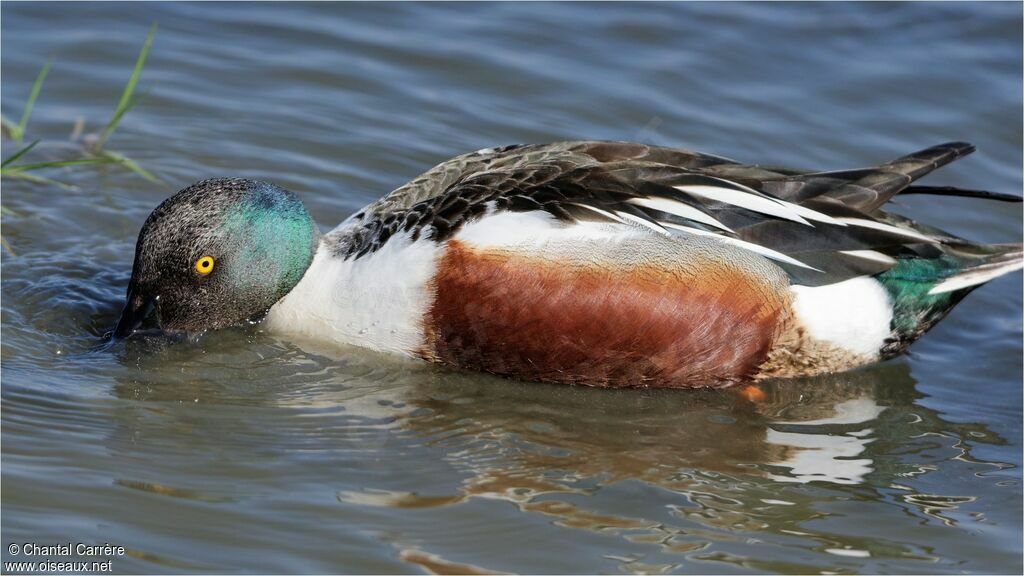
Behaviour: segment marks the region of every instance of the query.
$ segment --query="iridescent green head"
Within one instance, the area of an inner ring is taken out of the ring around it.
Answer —
[[[166,200],[152,212],[144,224],[138,238],[132,276],[128,287],[126,305],[114,333],[115,338],[129,336],[150,312],[155,309],[161,329],[192,332],[243,324],[259,318],[299,282],[312,260],[319,241],[319,234],[315,224],[297,196],[273,184],[243,179],[211,179],[194,184]]]

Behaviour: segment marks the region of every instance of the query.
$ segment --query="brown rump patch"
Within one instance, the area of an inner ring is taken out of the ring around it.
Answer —
[[[787,299],[753,275],[722,262],[701,263],[699,267],[668,266],[651,263],[609,263],[581,258],[569,261],[495,249],[479,250],[451,240],[434,279],[435,299],[424,320],[427,343],[421,356],[442,363],[530,380],[614,387],[633,386],[672,387],[720,386],[750,378],[766,358],[788,315]]]
[[[759,368],[755,379],[804,377],[845,371],[878,359],[846,351],[829,343],[815,340],[809,336],[805,328],[798,322],[789,322],[773,347],[765,361]]]

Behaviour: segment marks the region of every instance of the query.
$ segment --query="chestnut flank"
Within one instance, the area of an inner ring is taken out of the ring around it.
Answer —
[[[426,345],[422,357],[446,364],[529,380],[614,387],[635,386],[670,387],[722,386],[749,378],[765,360],[788,317],[787,300],[754,276],[728,264],[713,262],[696,270],[650,264],[604,263],[592,260],[564,261],[498,249],[474,249],[461,242],[451,240],[433,281],[436,297],[425,318]]]

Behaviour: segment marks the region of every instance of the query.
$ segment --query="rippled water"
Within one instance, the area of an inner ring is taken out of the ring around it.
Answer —
[[[55,63],[31,119],[28,139],[45,139],[31,159],[66,157],[76,150],[67,138],[78,118],[93,133],[108,119],[151,21],[160,26],[140,85],[151,90],[109,142],[163,179],[157,186],[117,167],[82,168],[46,174],[80,187],[74,191],[3,180],[3,235],[17,253],[2,258],[2,560],[13,560],[8,543],[109,542],[129,549],[112,563],[116,572],[797,572],[1021,572],[1022,277],[1005,277],[974,293],[905,357],[840,376],[769,383],[757,404],[729,392],[611,391],[521,383],[275,337],[257,330],[216,333],[191,344],[142,340],[108,350],[97,347],[119,311],[140,223],[161,199],[200,177],[235,175],[271,180],[299,193],[325,228],[445,157],[486,146],[576,138],[627,139],[693,148],[752,162],[833,170],[875,163],[945,140],[969,139],[981,150],[928,181],[1018,193],[1022,190],[1021,13],[1020,4],[256,4],[3,4],[2,13],[3,114],[17,119],[37,69],[53,54]],[[979,241],[1021,241],[1021,206],[914,196],[898,210]],[[4,158],[16,148],[4,139]]]

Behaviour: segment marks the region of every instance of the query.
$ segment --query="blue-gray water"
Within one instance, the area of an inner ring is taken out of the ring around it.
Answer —
[[[769,383],[759,404],[725,392],[609,391],[520,383],[285,340],[255,331],[211,334],[198,342],[95,350],[117,317],[141,221],[160,200],[201,177],[233,175],[271,180],[298,193],[325,228],[444,158],[486,146],[580,138],[627,139],[697,149],[750,162],[824,169],[862,167],[947,140],[971,140],[981,151],[929,177],[928,183],[1022,192],[1021,4],[18,4],[2,4],[2,108],[16,122],[38,68],[52,55],[55,61],[30,121],[27,139],[45,141],[23,161],[72,157],[81,146],[67,141],[78,118],[92,134],[108,120],[151,22],[160,24],[139,88],[150,93],[125,119],[108,144],[161,177],[155,185],[115,165],[37,173],[78,186],[75,191],[3,179],[3,236],[17,255],[2,256],[2,560],[13,561],[9,543],[113,543],[129,550],[111,564],[116,572],[521,572],[1021,573],[1022,276],[1002,278],[974,293],[903,358],[835,377]],[[897,210],[978,241],[1020,242],[1020,205],[912,196]],[[4,158],[17,147],[4,139]]]

